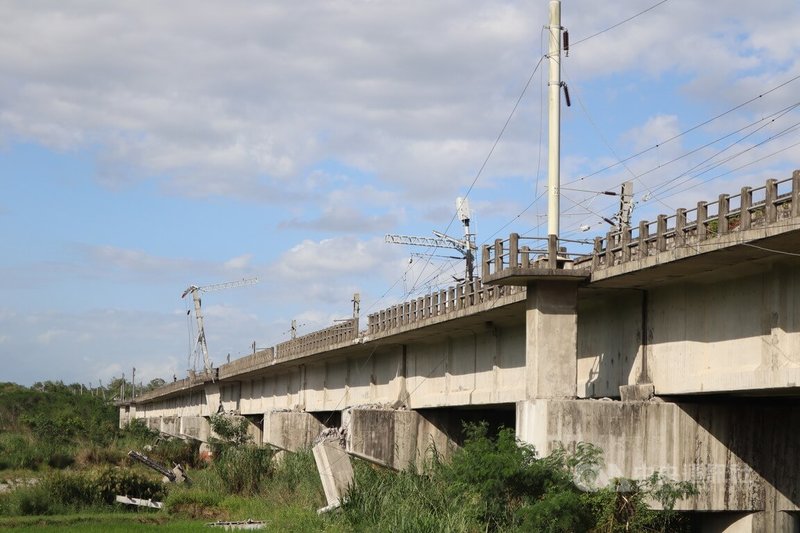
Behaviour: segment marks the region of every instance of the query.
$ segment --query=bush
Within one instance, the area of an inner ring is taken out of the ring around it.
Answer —
[[[104,468],[94,473],[91,477],[97,500],[104,503],[114,503],[116,495],[125,495],[145,499],[162,500],[165,494],[164,486],[160,481],[156,481],[130,469],[116,468]]]
[[[89,445],[79,449],[74,456],[74,461],[80,466],[103,465],[118,465],[122,463],[126,455],[119,448],[113,447],[108,447],[96,445]]]
[[[19,488],[4,497],[6,503],[0,507],[6,515],[13,516],[49,515],[63,513],[63,507],[57,502],[53,501],[45,488],[37,485]]]
[[[481,520],[492,528],[517,524],[521,518],[516,514],[520,507],[537,501],[549,491],[574,489],[569,474],[558,461],[539,460],[532,446],[518,442],[512,429],[501,428],[495,440],[489,437],[487,423],[465,425],[466,440],[464,446],[453,455],[451,462],[440,467],[440,474],[451,490],[451,495],[464,494],[471,495],[478,505]]]
[[[127,438],[142,443],[148,443],[154,440],[158,436],[158,432],[151,430],[143,419],[135,418],[130,421],[123,429],[120,436],[123,438]]]
[[[7,468],[18,469],[27,469],[34,470],[38,468],[44,461],[42,450],[36,446],[34,442],[31,438],[18,434],[5,434],[0,436],[0,465],[3,469]]]
[[[221,442],[238,446],[249,443],[253,438],[247,432],[249,424],[248,420],[243,417],[238,417],[221,414],[215,414],[210,417],[210,423],[211,429],[220,437],[216,441],[217,443]]]
[[[260,491],[263,480],[269,477],[272,468],[271,461],[273,454],[270,449],[250,446],[240,446],[229,445],[221,447],[215,458],[213,469],[222,482],[225,489],[232,494],[254,494]]]
[[[172,468],[176,464],[180,464],[185,467],[192,467],[197,466],[201,463],[199,457],[199,451],[200,441],[184,440],[177,438],[160,440],[148,453],[149,457],[163,464],[168,468]]]
[[[385,470],[378,470],[360,461],[355,464],[355,485],[349,492],[346,500],[342,507],[342,518],[351,530],[425,532],[481,530],[475,503],[463,495],[452,495],[441,477],[419,474],[412,470],[396,473]]]

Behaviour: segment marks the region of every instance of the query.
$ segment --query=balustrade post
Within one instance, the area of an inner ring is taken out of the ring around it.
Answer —
[[[730,197],[726,194],[720,194],[718,198],[718,235],[728,234],[729,226],[728,216],[730,209]]]
[[[501,239],[496,239],[494,246],[494,264],[495,262],[494,269],[495,275],[502,271],[503,267],[503,247]]]
[[[548,268],[553,269],[557,268],[558,241],[557,235],[548,235]]]
[[[618,263],[615,259],[615,254],[613,248],[616,244],[616,239],[615,235],[612,231],[608,231],[606,235],[606,247],[605,251],[606,261],[606,266],[613,266]]]
[[[687,216],[686,215],[686,209],[682,208],[678,208],[676,212],[675,233],[675,240],[676,246],[681,246],[685,245],[686,241],[685,229],[686,225]]]
[[[791,216],[796,217],[800,216],[800,170],[795,170],[792,175],[792,181],[791,200],[792,204],[791,209]]]
[[[777,197],[777,179],[768,179],[766,183],[765,213],[766,217],[766,222],[767,224],[775,222],[777,219],[777,207],[776,203]]]
[[[522,246],[520,249],[521,264],[522,268],[530,268],[530,248],[527,246]]]
[[[490,274],[490,264],[491,260],[490,253],[490,245],[486,244],[482,245],[481,258],[481,275],[483,279],[487,279]]]
[[[740,230],[746,230],[750,228],[752,219],[750,209],[752,206],[752,189],[749,187],[742,187],[740,194],[740,203],[739,226]]]
[[[631,228],[628,226],[623,226],[621,229],[621,237],[620,241],[621,251],[621,261],[624,262],[629,261],[631,258],[630,239],[631,241]]]
[[[592,258],[592,269],[595,270],[599,267],[600,259],[600,255],[602,252],[602,237],[597,236],[594,240],[594,246]]]
[[[707,239],[707,228],[706,223],[708,216],[708,209],[706,201],[701,201],[697,203],[696,216],[696,228],[697,240],[700,241]]]
[[[508,249],[509,256],[508,263],[510,268],[516,268],[518,265],[518,249],[519,235],[516,233],[511,233],[509,237],[509,251]]]
[[[638,246],[637,247],[639,251],[639,258],[645,257],[649,255],[648,245],[649,231],[649,225],[648,221],[642,220],[639,224]]]
[[[665,214],[661,214],[657,216],[656,233],[657,231],[656,242],[656,248],[658,252],[662,252],[666,250],[666,240],[667,222],[667,218]]]

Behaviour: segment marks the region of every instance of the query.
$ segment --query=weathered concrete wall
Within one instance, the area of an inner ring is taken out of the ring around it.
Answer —
[[[795,403],[761,401],[714,403],[627,402],[587,400],[537,400],[518,404],[517,431],[519,437],[535,446],[540,453],[547,454],[562,444],[569,448],[579,442],[589,442],[603,449],[606,466],[605,479],[616,477],[643,478],[657,470],[674,479],[694,481],[701,492],[690,501],[680,504],[684,509],[727,511],[768,511],[755,517],[758,531],[776,531],[777,523],[764,525],[763,519],[787,519],[786,511],[797,511],[800,503],[800,482],[796,479],[800,460],[796,453],[800,443],[800,411]]]
[[[264,414],[263,433],[263,443],[272,444],[284,449],[294,452],[311,447],[314,440],[326,426],[313,415],[306,412],[278,411],[271,411]]]
[[[449,336],[439,340],[409,344],[406,353],[407,374],[405,386],[409,396],[408,408],[416,409],[455,405],[477,405],[515,402],[525,397],[525,382],[520,378],[525,366],[525,326],[499,328],[488,325],[482,332],[468,335]]]
[[[180,434],[193,437],[203,442],[208,442],[211,431],[209,422],[207,418],[199,416],[182,416],[180,419]]]
[[[642,307],[643,295],[641,291],[586,291],[578,301],[577,380],[577,397],[619,397],[619,386],[635,383],[641,370],[641,355]]]
[[[180,433],[180,417],[176,415],[170,416],[163,416],[159,418],[161,419],[160,430],[161,432],[166,433],[173,435],[176,435]]]
[[[146,423],[149,429],[156,431],[161,431],[161,416],[154,416],[145,418]]]
[[[681,283],[650,290],[648,315],[650,334],[647,361],[648,371],[657,393],[663,395],[706,392],[800,387],[800,270],[789,265],[775,265],[750,275],[717,280],[713,283]]]
[[[347,450],[371,458],[398,470],[401,470],[413,465],[420,469],[436,453],[445,458],[449,456],[455,448],[455,444],[442,420],[428,418],[415,411],[383,409],[361,409],[353,408],[344,412],[342,416],[342,427],[347,428]]]
[[[525,333],[523,325],[502,328],[487,325],[478,333],[464,333],[430,341],[423,340],[413,343],[383,346],[346,358],[304,363],[288,369],[241,381],[239,411],[243,414],[255,414],[273,410],[333,411],[364,404],[403,405],[413,408],[422,408],[446,405],[477,405],[516,402],[524,397],[524,382],[519,379],[519,373],[525,363]],[[221,389],[222,404],[227,409],[235,405],[226,401],[228,386],[222,384]],[[209,391],[209,411],[217,404],[214,393]]]

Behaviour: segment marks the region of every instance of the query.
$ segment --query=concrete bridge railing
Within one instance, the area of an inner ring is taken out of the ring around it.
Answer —
[[[673,215],[659,215],[655,222],[641,221],[638,226],[610,232],[604,237],[596,237],[592,254],[578,259],[575,264],[591,266],[594,271],[639,259],[685,245],[690,245],[732,233],[767,226],[783,220],[800,216],[800,171],[795,171],[792,177],[783,180],[769,179],[764,186],[756,188],[743,187],[740,193],[735,195],[721,194],[715,202],[700,201],[694,209],[679,209]]]
[[[451,317],[461,311],[478,310],[477,307],[488,302],[495,302],[506,296],[524,291],[517,287],[503,287],[484,285],[479,278],[471,282],[467,282],[438,291],[416,299],[404,302],[368,315],[367,335],[372,335],[389,333],[400,328],[410,325],[417,324],[434,317]]]
[[[550,268],[572,270],[576,260],[581,254],[568,253],[566,249],[557,246],[562,243],[568,243],[587,244],[587,241],[581,241],[566,239],[549,239],[545,237],[524,237],[512,232],[508,239],[496,239],[493,245],[486,244],[482,246],[481,272],[483,280],[490,280],[505,271],[520,269],[546,269]]]
[[[672,215],[659,215],[655,221],[642,221],[635,227],[628,227],[608,232],[605,237],[595,237],[592,253],[571,254],[559,246],[563,243],[575,243],[586,244],[586,242],[561,239],[557,241],[541,237],[523,237],[512,233],[508,239],[496,239],[494,245],[483,245],[481,263],[483,280],[490,280],[520,269],[554,269],[569,270],[590,269],[594,272],[687,245],[692,245],[734,233],[768,226],[788,219],[800,217],[800,170],[795,170],[792,177],[783,180],[769,179],[764,186],[756,188],[743,187],[737,195],[721,194],[715,202],[700,201],[693,209],[679,209]]]
[[[275,348],[274,356],[276,361],[284,361],[324,351],[335,346],[356,340],[359,335],[357,318],[350,318],[342,321],[330,327],[278,344]]]

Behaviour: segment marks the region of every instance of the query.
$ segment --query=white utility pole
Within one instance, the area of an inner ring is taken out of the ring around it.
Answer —
[[[548,236],[559,237],[560,201],[560,138],[561,44],[562,35],[561,18],[561,0],[550,0],[549,7],[549,50],[548,55],[549,61],[549,108],[548,167]]]

